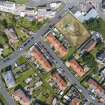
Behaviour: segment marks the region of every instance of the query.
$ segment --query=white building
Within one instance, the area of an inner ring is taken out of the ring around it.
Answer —
[[[4,1],[0,1],[0,11],[9,12],[14,13],[16,9],[16,7],[15,3],[5,1],[4,3]]]

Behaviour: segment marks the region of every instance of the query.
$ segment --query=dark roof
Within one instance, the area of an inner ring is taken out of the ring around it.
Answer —
[[[102,8],[105,9],[105,0],[102,0]]]
[[[103,52],[97,56],[97,59],[103,62],[104,64],[105,62],[105,52]]]

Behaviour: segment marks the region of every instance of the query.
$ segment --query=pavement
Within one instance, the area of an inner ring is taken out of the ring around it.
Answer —
[[[96,5],[97,3],[96,9],[99,15],[99,17],[101,17],[104,21],[105,19],[105,11],[103,11],[102,6],[102,0],[96,0]]]
[[[61,2],[66,3],[68,1],[66,0],[31,0],[27,3],[27,7],[32,7],[30,8],[34,7],[33,8],[41,5],[45,5],[49,3],[57,2]]]
[[[13,96],[8,95],[8,93],[5,87],[5,85],[1,78],[1,75],[0,77],[0,92],[3,96],[6,101],[7,104],[8,102],[8,105],[16,105],[12,97]]]
[[[28,40],[17,50],[11,55],[6,59],[2,61],[0,61],[0,70],[7,66],[12,65],[16,62],[16,61],[26,50],[27,49],[33,45],[35,43],[37,43],[42,40],[42,38],[45,34],[48,30],[49,32],[49,28],[56,24],[65,14],[65,12],[69,9],[67,8],[71,8],[75,5],[79,3],[77,0],[68,0],[67,4],[65,5],[64,9],[63,9],[59,12],[57,13],[55,17],[48,22],[49,23],[43,26],[42,27],[39,31],[32,35],[32,37]],[[46,46],[46,44],[42,42],[49,51],[54,58],[56,62],[55,65],[58,67],[56,68],[61,68],[65,71],[65,75],[71,83],[75,83],[81,90],[84,95],[89,102],[92,102],[96,104],[94,105],[103,105],[101,104],[100,104],[97,102],[93,100],[92,99],[89,95],[87,90],[82,86],[81,85],[79,82],[71,72],[70,73],[68,69],[65,65],[55,54],[52,50],[52,49],[49,48],[47,44]],[[8,96],[7,100],[9,104],[10,105],[15,105],[14,102],[9,99],[9,98]],[[5,88],[4,88],[3,92],[1,88],[0,91],[2,91],[2,94],[5,96],[7,94]],[[2,88],[3,86],[2,81],[1,80],[0,85]]]
[[[103,105],[99,103],[94,100],[91,99],[93,98],[89,95],[89,91],[87,90],[82,86],[81,85],[79,81],[77,79],[70,71],[66,66],[62,60],[58,57],[56,55],[53,50],[49,47],[50,46],[42,41],[41,42],[43,46],[43,48],[46,48],[48,52],[52,55],[53,59],[53,61],[52,61],[55,65],[59,73],[59,70],[63,70],[63,74],[66,78],[67,76],[67,78],[70,82],[72,84],[76,84],[78,88],[82,93],[88,101],[89,103],[93,102],[91,103],[95,103],[95,105]]]

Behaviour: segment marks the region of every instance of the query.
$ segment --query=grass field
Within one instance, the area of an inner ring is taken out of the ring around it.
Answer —
[[[8,41],[7,42],[8,38],[7,40],[6,36],[2,35],[0,35],[0,44],[3,45],[7,43]]]
[[[66,39],[68,39],[71,45],[74,47],[78,48],[90,35],[83,25],[74,17],[73,18],[72,14],[68,13],[64,16],[65,17],[61,19],[61,21],[56,24],[56,28],[62,33],[65,35]]]
[[[30,0],[15,0],[16,3],[21,4],[25,4]]]

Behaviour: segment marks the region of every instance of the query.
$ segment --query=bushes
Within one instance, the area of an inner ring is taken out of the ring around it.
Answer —
[[[96,18],[98,19],[91,19],[85,22],[84,23],[84,24],[88,30],[96,31],[101,33],[103,36],[104,39],[105,37],[105,21],[100,18]]]

